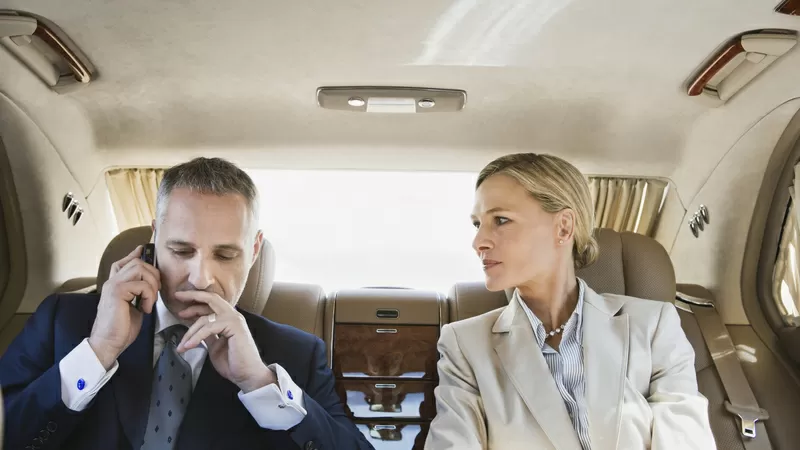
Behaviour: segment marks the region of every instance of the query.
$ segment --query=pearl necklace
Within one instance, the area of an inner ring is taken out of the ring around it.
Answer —
[[[550,338],[562,332],[563,332],[564,329],[566,325],[566,322],[559,327],[552,330],[548,333],[545,339]]]

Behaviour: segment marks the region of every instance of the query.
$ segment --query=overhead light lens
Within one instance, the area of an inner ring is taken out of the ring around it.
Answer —
[[[416,113],[415,99],[411,98],[397,98],[375,97],[370,97],[367,106],[367,113]]]
[[[317,105],[322,108],[357,113],[435,113],[458,112],[464,109],[467,98],[466,92],[461,90],[434,88],[427,87],[423,88],[388,86],[330,86],[317,88],[316,95]]]
[[[361,107],[365,105],[366,103],[362,98],[358,97],[353,97],[348,100],[348,104],[353,107]]]

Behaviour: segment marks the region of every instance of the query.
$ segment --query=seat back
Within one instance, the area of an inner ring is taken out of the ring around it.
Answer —
[[[261,315],[273,286],[274,278],[275,256],[273,246],[264,238],[261,251],[251,269],[243,292],[237,305],[246,311]],[[152,235],[152,229],[148,226],[129,228],[117,235],[107,246],[101,258],[97,279],[97,290],[102,294],[102,287],[109,276],[112,264],[128,255],[137,246],[150,242]]]
[[[304,284],[274,282],[275,255],[272,245],[265,239],[262,245],[262,249],[251,269],[244,289],[238,303],[239,307],[248,312],[264,316],[274,321],[292,326],[316,335],[322,339],[325,296],[320,286]],[[149,242],[152,235],[152,229],[147,226],[130,228],[122,232],[109,243],[101,259],[97,277],[98,292],[102,292],[102,286],[108,278],[112,264],[128,255],[136,246]]]
[[[668,254],[658,242],[648,237],[628,232],[619,233],[609,229],[597,229],[596,234],[600,250],[598,260],[590,266],[577,271],[577,275],[586,281],[589,286],[598,293],[609,293],[670,302],[676,304],[682,327],[695,352],[695,365],[699,390],[709,401],[710,422],[719,449],[744,449],[736,421],[725,409],[726,394],[696,319],[689,308],[675,300],[676,286],[674,269]],[[790,424],[800,415],[800,394],[788,373],[755,334],[750,326],[727,326],[735,344],[751,350],[758,357],[749,364],[744,364],[744,369],[760,405],[770,411],[771,417],[765,424],[774,448],[788,448],[800,439],[800,431]],[[512,292],[489,292],[482,283],[460,283],[452,288],[449,296],[451,321],[472,317],[506,305]],[[698,286],[681,285],[682,292],[699,297],[713,299],[712,293]]]
[[[276,322],[290,325],[299,329],[315,335],[324,340],[324,320],[326,299],[324,289],[319,285],[283,282],[275,282],[263,310],[260,314]]]
[[[599,293],[608,293],[669,302],[674,302],[676,291],[675,273],[670,257],[662,245],[652,238],[631,232],[619,232],[609,229],[597,229],[595,234],[600,250],[597,261],[590,266],[577,270],[576,275],[584,280],[594,290]]]
[[[593,264],[577,271],[576,275],[584,280],[595,292],[617,294],[673,302],[676,290],[675,272],[666,250],[655,240],[645,236],[629,232],[620,233],[610,229],[597,229],[595,234],[600,250],[597,261]],[[451,322],[479,315],[506,305],[513,291],[499,292],[489,292],[482,282],[457,283],[451,290],[449,296]]]

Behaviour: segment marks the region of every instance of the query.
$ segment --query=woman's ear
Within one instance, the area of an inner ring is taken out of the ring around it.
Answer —
[[[564,209],[558,213],[558,236],[559,240],[567,241],[573,237],[574,231],[575,214],[573,210],[569,209]]]

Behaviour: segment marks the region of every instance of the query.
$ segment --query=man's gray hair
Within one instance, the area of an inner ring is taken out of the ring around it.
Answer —
[[[222,158],[211,158],[199,157],[172,167],[166,170],[158,190],[156,206],[157,223],[161,223],[169,196],[174,189],[182,188],[202,194],[213,195],[241,194],[245,199],[256,224],[258,220],[259,209],[257,188],[249,175],[234,164]]]

